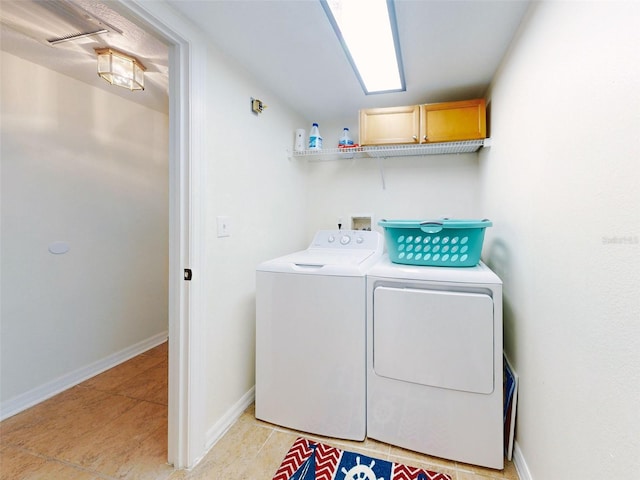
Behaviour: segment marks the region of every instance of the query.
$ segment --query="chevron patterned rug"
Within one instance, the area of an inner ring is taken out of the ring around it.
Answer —
[[[273,480],[453,480],[448,475],[374,458],[358,453],[349,452],[321,443],[314,442],[304,438],[298,438],[293,444],[273,478]]]

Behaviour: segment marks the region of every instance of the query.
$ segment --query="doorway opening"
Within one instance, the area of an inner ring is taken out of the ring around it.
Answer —
[[[204,127],[206,123],[205,112],[199,106],[206,92],[206,57],[205,42],[194,28],[182,21],[167,5],[160,2],[144,2],[128,1],[117,7],[120,13],[154,34],[169,46],[169,287],[169,384],[168,407],[168,461],[176,468],[192,467],[205,451],[205,397],[203,332],[201,290],[204,279],[204,269],[201,261],[204,257],[205,232],[203,217],[204,180],[203,163],[206,134]],[[187,269],[191,272],[188,281],[184,275]]]

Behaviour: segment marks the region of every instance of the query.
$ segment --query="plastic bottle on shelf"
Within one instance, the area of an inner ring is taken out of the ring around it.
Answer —
[[[309,142],[309,150],[322,150],[322,138],[319,131],[318,124],[314,122],[310,131]]]
[[[349,129],[349,128],[344,127],[343,132],[338,144],[339,148],[349,147],[354,145],[354,143],[350,136]]]

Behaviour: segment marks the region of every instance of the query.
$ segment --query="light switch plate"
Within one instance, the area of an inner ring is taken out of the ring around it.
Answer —
[[[227,237],[231,236],[231,221],[229,216],[217,216],[217,237]]]

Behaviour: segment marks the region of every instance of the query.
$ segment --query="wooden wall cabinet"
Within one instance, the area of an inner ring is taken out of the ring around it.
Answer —
[[[377,145],[433,143],[481,139],[486,137],[486,110],[484,98],[474,100],[428,104],[405,107],[366,109],[360,111],[360,145]]]
[[[376,108],[360,110],[360,118],[359,125],[360,129],[359,140],[361,145],[415,144],[419,143],[420,125],[420,105],[415,106],[380,108]]]
[[[432,143],[486,138],[486,115],[484,98],[466,101],[441,103],[420,105],[421,113],[420,135],[421,143]]]

